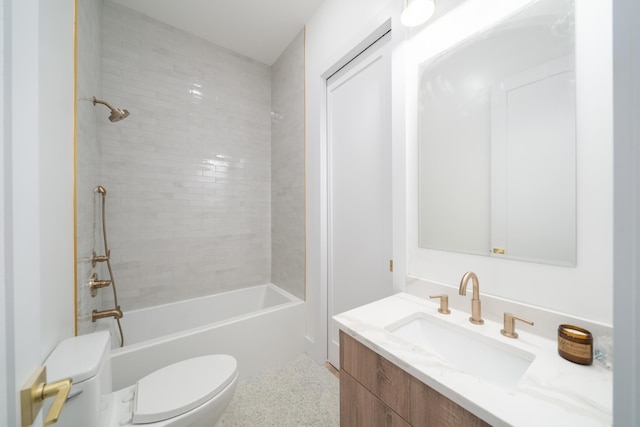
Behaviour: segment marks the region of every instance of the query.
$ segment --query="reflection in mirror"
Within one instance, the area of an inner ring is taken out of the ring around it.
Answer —
[[[426,248],[570,266],[576,263],[576,178],[574,24],[573,0],[540,0],[490,29],[452,48],[434,59],[421,64],[419,75],[419,246]]]

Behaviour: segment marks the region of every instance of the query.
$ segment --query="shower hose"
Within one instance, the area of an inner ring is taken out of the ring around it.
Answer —
[[[106,190],[102,187],[95,187],[101,190],[100,192],[102,197],[102,204],[101,208],[102,214],[101,218],[102,220],[102,230],[105,256],[114,299],[114,304],[116,309],[119,309],[119,305],[117,295],[116,285],[110,261],[110,250],[108,247],[106,225],[105,207],[106,203]],[[124,347],[124,338],[120,318],[116,317],[116,321],[118,326],[120,337],[120,347]]]

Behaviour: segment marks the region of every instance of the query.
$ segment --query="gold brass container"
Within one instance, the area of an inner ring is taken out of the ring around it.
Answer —
[[[562,357],[574,363],[585,365],[591,365],[593,361],[593,339],[592,335],[589,331],[579,327],[571,325],[561,324],[558,328],[558,354]]]

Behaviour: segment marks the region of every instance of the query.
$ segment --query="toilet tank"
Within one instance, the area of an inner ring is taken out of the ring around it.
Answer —
[[[111,393],[110,334],[106,331],[94,333],[70,338],[63,341],[54,349],[45,362],[48,383],[67,378],[72,378],[72,387],[59,419],[55,427],[86,427],[90,426],[103,427],[107,425],[111,408]],[[54,399],[47,399],[44,409],[47,413]]]

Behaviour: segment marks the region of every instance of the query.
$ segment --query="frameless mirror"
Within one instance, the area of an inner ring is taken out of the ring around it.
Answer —
[[[488,30],[457,45],[435,58],[419,65],[418,139],[419,153],[419,247],[568,266],[576,264],[576,155],[574,33],[574,5],[572,0],[541,0],[532,4]]]

